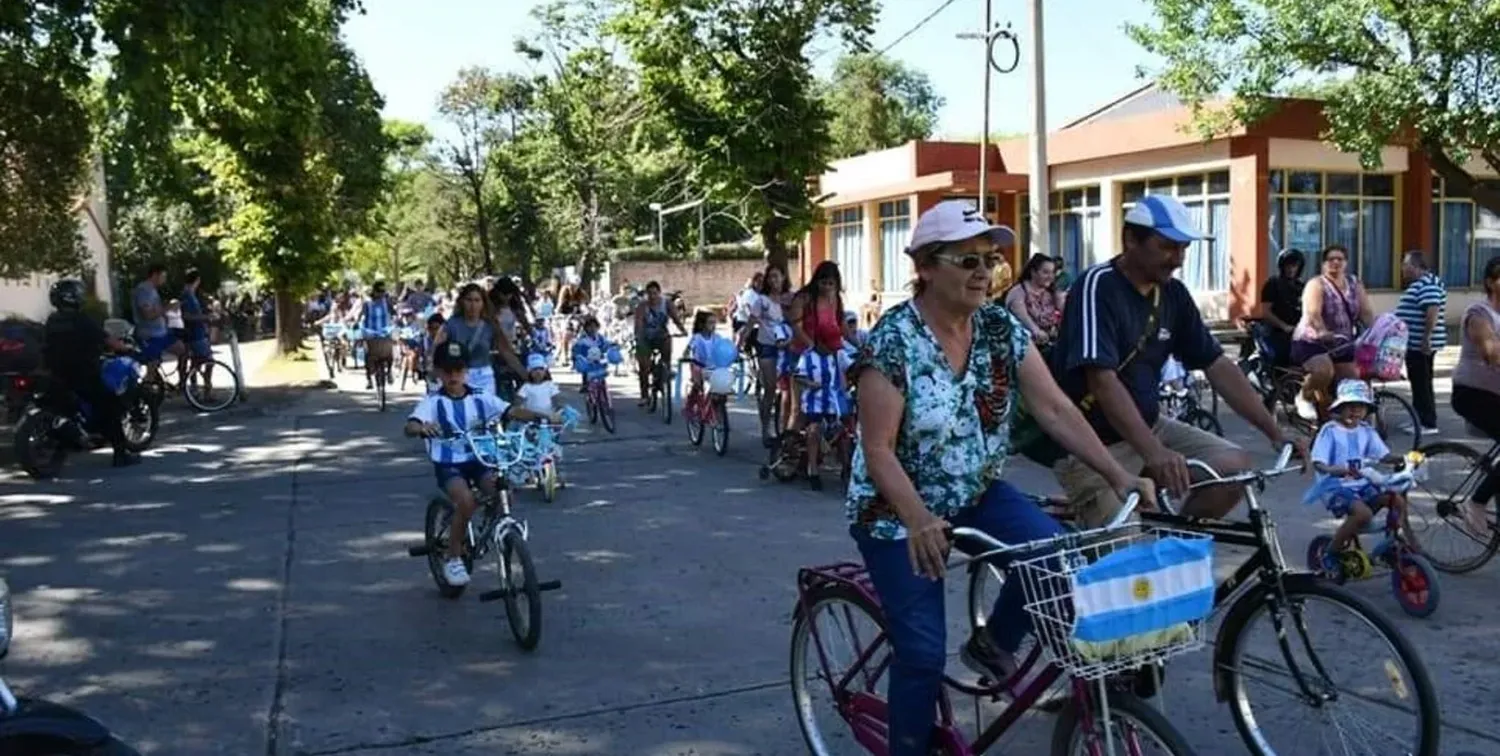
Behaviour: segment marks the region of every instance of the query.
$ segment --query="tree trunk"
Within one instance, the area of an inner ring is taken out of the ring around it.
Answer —
[[[761,224],[761,235],[767,265],[774,265],[788,271],[789,278],[794,277],[788,267],[788,248],[781,236],[781,232],[786,228],[787,223],[785,219],[772,216]]]
[[[475,205],[475,221],[477,234],[484,267],[483,274],[495,274],[490,242],[488,221],[483,199],[483,188],[482,181],[474,176],[470,176],[469,181],[473,201]]]
[[[277,344],[276,348],[277,354],[284,355],[296,354],[300,350],[305,336],[302,325],[302,317],[303,309],[297,296],[289,288],[277,287],[275,295],[275,333]]]

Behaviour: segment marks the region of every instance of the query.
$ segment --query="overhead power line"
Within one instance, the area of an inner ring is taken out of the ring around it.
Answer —
[[[927,15],[885,47],[880,50],[878,54],[883,55],[906,39],[920,29],[943,11],[953,4],[957,0],[946,0],[941,5]]]

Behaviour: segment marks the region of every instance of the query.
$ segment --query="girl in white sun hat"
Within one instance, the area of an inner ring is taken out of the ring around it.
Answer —
[[[1332,515],[1343,518],[1324,557],[1326,567],[1337,571],[1337,553],[1345,548],[1373,519],[1374,513],[1388,506],[1399,508],[1405,504],[1400,495],[1390,492],[1381,492],[1359,474],[1360,465],[1372,461],[1387,463],[1400,461],[1401,457],[1393,453],[1366,419],[1376,408],[1370,386],[1362,380],[1352,379],[1339,383],[1330,412],[1332,417],[1318,432],[1311,450],[1312,466],[1318,475],[1304,498],[1304,503],[1322,503]]]

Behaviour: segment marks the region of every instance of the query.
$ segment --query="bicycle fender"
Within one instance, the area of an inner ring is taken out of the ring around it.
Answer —
[[[1230,676],[1228,671],[1233,659],[1234,650],[1232,641],[1236,640],[1235,636],[1241,631],[1251,615],[1272,592],[1271,587],[1261,582],[1238,598],[1230,608],[1220,625],[1215,638],[1213,656],[1213,684],[1216,700],[1221,703],[1226,701],[1230,693]],[[1306,572],[1287,572],[1282,577],[1282,582],[1289,586],[1313,583],[1319,579],[1316,575]]]
[[[9,753],[8,748],[21,741],[41,739],[64,742],[74,747],[94,747],[102,745],[110,740],[111,734],[107,727],[90,716],[69,707],[43,700],[20,698],[15,713],[0,717],[0,753]]]

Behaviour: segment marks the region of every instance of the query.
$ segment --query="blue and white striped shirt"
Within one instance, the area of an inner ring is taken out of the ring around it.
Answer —
[[[801,395],[801,411],[807,414],[840,416],[845,403],[842,398],[844,391],[844,374],[849,364],[849,358],[841,351],[831,354],[822,354],[814,349],[808,349],[797,361],[795,377],[805,383]]]
[[[483,429],[486,424],[503,417],[509,406],[505,401],[493,395],[476,393],[470,388],[462,397],[452,397],[441,391],[423,398],[410,413],[408,420],[438,425],[444,435]],[[434,463],[449,465],[468,462],[474,459],[466,441],[459,439],[429,439],[429,456]]]
[[[380,335],[389,330],[391,326],[390,307],[388,298],[383,297],[367,299],[364,307],[362,319],[362,326],[365,331]]]
[[[1409,285],[1400,297],[1395,313],[1406,325],[1408,330],[1408,348],[1415,351],[1421,346],[1426,335],[1426,309],[1432,306],[1438,307],[1437,325],[1431,339],[1431,345],[1434,350],[1446,347],[1446,289],[1441,279],[1435,273],[1427,272]]]

